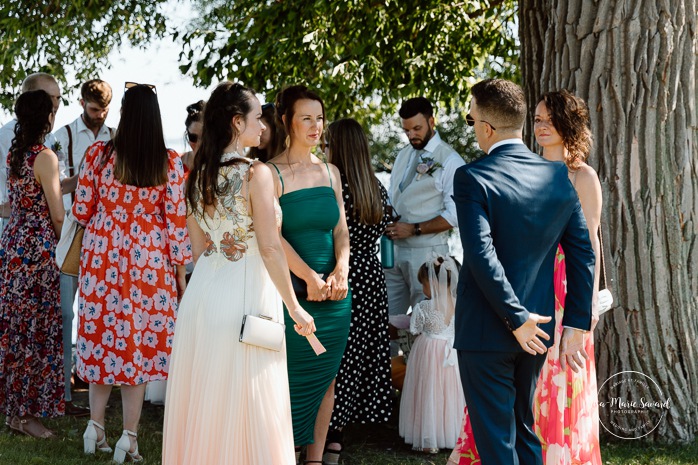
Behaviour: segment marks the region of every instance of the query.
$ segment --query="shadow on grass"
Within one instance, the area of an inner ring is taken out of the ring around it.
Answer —
[[[0,465],[59,465],[110,464],[112,456],[108,454],[84,455],[82,437],[88,418],[63,417],[44,421],[46,425],[57,433],[57,439],[39,440],[18,434],[3,426],[0,430]],[[415,453],[398,435],[396,403],[391,420],[387,424],[349,425],[345,432],[345,449],[341,460],[344,465],[445,465],[451,451],[443,450],[438,454]],[[635,441],[622,442],[602,445],[602,457],[605,465],[698,465],[698,441],[688,445],[656,445]],[[147,465],[161,464],[162,430],[164,407],[145,402],[139,432],[139,447]],[[119,388],[114,388],[106,415],[107,438],[112,448],[121,433],[121,401]],[[74,401],[80,405],[88,405],[87,390],[74,392]],[[247,464],[252,465],[269,465],[265,464]]]

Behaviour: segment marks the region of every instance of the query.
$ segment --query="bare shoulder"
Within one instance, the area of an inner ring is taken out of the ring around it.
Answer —
[[[262,162],[258,160],[254,160],[251,165],[251,169],[253,169],[255,174],[259,173],[263,173],[265,174],[262,174],[267,176],[271,174],[271,170],[269,166],[264,162]]]
[[[266,185],[273,182],[272,173],[270,167],[266,163],[254,160],[250,167],[250,175],[251,173],[250,181],[251,185]]]
[[[592,167],[585,163],[580,166],[581,167],[577,170],[576,179],[576,186],[578,190],[595,190],[597,186],[600,188],[600,182],[598,176],[596,172]]]
[[[583,164],[577,172],[577,177],[575,187],[579,198],[588,221],[590,216],[599,216],[602,203],[602,191],[599,179],[595,170],[587,164]],[[588,214],[586,212],[593,212]]]
[[[44,149],[40,151],[37,155],[37,161],[41,160],[50,161],[48,162],[54,161],[58,162],[58,158],[55,152],[51,149],[47,147],[44,148]]]
[[[338,177],[340,176],[340,172],[338,168],[334,164],[330,163],[327,163],[327,165],[334,176]]]

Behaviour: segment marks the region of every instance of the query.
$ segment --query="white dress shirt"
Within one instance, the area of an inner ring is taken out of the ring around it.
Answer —
[[[444,209],[437,214],[441,216],[453,227],[457,227],[457,217],[455,204],[452,198],[453,192],[453,183],[455,172],[458,168],[464,165],[464,161],[457,152],[453,151],[442,164],[442,169],[439,176],[435,178],[435,187],[441,194],[443,198]],[[436,130],[433,135],[424,148],[422,156],[427,153],[431,154],[442,141],[438,132]],[[391,201],[395,206],[395,192],[403,178],[397,179],[391,177],[390,193]],[[410,158],[419,156],[415,150],[411,150]],[[411,158],[405,166],[412,166]],[[412,173],[403,173],[403,177],[405,176],[412,175]]]
[[[72,133],[73,162],[74,174],[78,173],[86,151],[92,144],[98,141],[109,141],[111,138],[111,133],[109,127],[104,124],[99,130],[96,136],[93,131],[86,126],[81,115],[68,125]],[[62,153],[58,153],[60,180],[70,177],[68,154],[69,139],[67,129],[63,125],[54,132],[55,139],[60,145]],[[72,207],[72,201],[70,193],[63,196],[66,210]]]

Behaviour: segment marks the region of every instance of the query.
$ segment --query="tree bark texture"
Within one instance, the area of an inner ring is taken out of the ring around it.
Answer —
[[[694,441],[698,432],[698,268],[697,231],[698,182],[697,175],[698,143],[696,75],[697,71],[696,0],[521,0],[519,9],[522,81],[531,115],[527,123],[525,140],[533,148],[532,114],[541,93],[565,88],[588,101],[594,144],[589,162],[598,172],[603,191],[602,226],[607,273],[616,306],[602,317],[596,333],[596,351],[599,386],[613,374],[629,370],[641,372],[655,379],[672,405],[666,417],[646,439],[671,442]]]

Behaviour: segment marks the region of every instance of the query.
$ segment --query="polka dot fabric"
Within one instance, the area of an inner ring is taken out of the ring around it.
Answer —
[[[353,200],[346,178],[342,175],[344,203],[350,239],[350,261],[349,280],[352,291],[352,315],[349,337],[336,381],[334,409],[330,429],[342,428],[349,423],[383,422],[388,421],[392,408],[389,345],[388,326],[388,305],[385,278],[377,253],[377,244],[390,218],[385,213],[380,223],[375,225],[360,224],[353,212]],[[387,192],[379,182],[384,210],[388,202]]]

